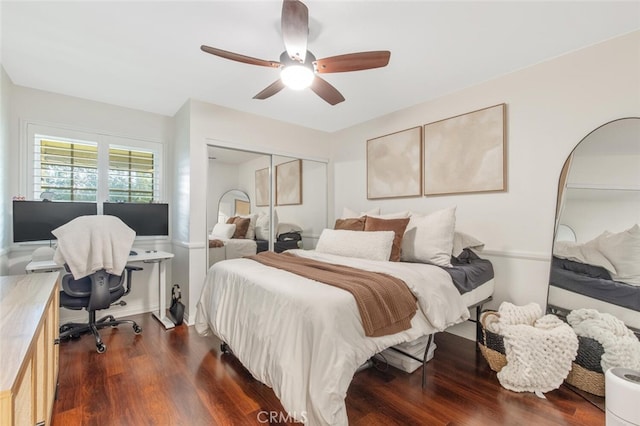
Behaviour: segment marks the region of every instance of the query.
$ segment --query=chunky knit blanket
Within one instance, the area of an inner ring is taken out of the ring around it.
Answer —
[[[601,357],[601,365],[603,372],[612,367],[623,367],[636,370],[640,370],[640,342],[633,332],[627,328],[623,322],[612,315],[607,313],[601,313],[594,309],[580,309],[572,311],[567,317],[567,320],[571,325],[578,336],[591,338],[599,342],[603,348],[603,354]]]
[[[572,328],[554,315],[543,315],[540,306],[534,303],[523,306],[517,306],[507,302],[503,302],[498,310],[499,318],[491,324],[492,330],[503,336],[507,363],[497,375],[501,385],[507,389],[518,392],[534,392],[541,397],[541,393],[557,389],[568,375],[572,367],[572,362],[577,355],[578,339]]]

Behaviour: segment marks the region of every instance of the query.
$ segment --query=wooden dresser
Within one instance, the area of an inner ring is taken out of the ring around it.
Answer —
[[[10,276],[0,276],[0,426],[50,424],[58,373],[58,345],[54,342],[58,335],[58,317],[59,307],[58,272]]]

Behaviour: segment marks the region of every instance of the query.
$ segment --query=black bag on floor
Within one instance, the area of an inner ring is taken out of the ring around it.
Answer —
[[[184,313],[184,305],[181,301],[181,291],[179,285],[175,284],[172,289],[172,300],[171,305],[169,310],[172,317],[173,322],[177,325],[181,325],[183,321]]]

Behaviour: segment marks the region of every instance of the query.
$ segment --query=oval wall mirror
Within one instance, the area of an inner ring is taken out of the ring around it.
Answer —
[[[574,309],[589,308],[614,315],[637,333],[640,328],[640,222],[640,117],[618,119],[599,127],[587,135],[576,147],[568,158],[562,171],[558,191],[558,202],[547,306],[547,311],[563,317]],[[573,234],[567,239],[567,229],[571,229]]]

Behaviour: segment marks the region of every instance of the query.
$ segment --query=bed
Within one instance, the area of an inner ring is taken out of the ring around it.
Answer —
[[[556,241],[551,264],[549,294],[549,311],[564,316],[574,309],[590,308],[613,315],[637,332],[640,328],[640,254],[640,228],[637,224],[626,230],[618,233],[604,232],[592,240],[583,243]]]
[[[417,309],[408,329],[392,334],[376,337],[366,337],[354,297],[346,291],[245,258],[216,263],[210,268],[197,309],[196,330],[200,335],[216,334],[255,378],[273,389],[286,411],[295,418],[313,425],[348,425],[345,403],[346,392],[355,372],[374,355],[390,347],[416,341],[470,318],[468,307],[490,299],[493,289],[493,269],[488,280],[471,285],[467,278],[475,273],[463,274],[462,285],[468,287],[460,291],[447,268],[424,263],[363,259],[318,251],[288,250],[294,256],[391,275],[404,281],[416,298]],[[459,272],[461,268],[451,265],[450,269]]]
[[[254,255],[257,253],[258,244],[257,240],[228,238],[214,238],[209,238],[209,266],[222,260],[233,259]]]
[[[209,235],[209,266],[222,260],[229,260],[254,255],[269,249],[269,242],[264,236],[268,237],[268,226],[265,231],[264,219],[269,217],[264,215],[255,214],[253,215],[235,216],[228,219],[226,223],[216,223]],[[301,238],[302,228],[294,224],[282,223],[277,225],[276,240],[274,244],[274,251],[279,253],[287,250],[301,247]]]
[[[549,308],[562,316],[566,316],[571,310],[583,308],[591,308],[614,315],[628,326],[640,331],[640,286],[630,284],[612,279],[608,271],[601,267],[560,258],[553,256],[550,275],[549,299],[551,302]]]

